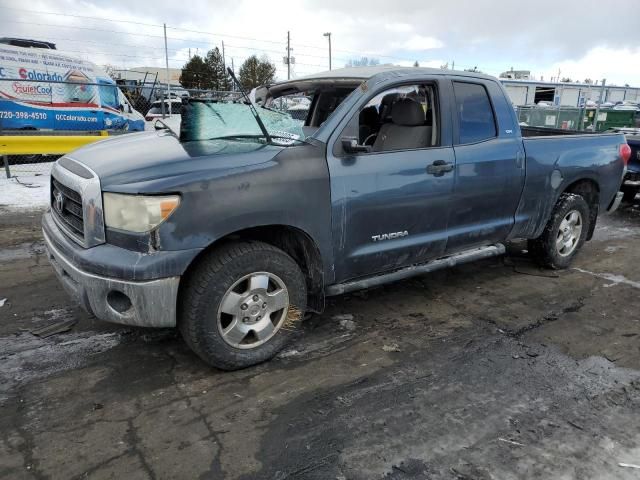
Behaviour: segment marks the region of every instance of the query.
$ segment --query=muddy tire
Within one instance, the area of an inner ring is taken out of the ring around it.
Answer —
[[[638,193],[638,189],[634,187],[632,188],[627,186],[623,186],[620,190],[624,193],[623,194],[622,202],[627,203],[632,203]]]
[[[544,267],[554,269],[564,269],[569,267],[573,259],[584,243],[588,234],[590,220],[590,209],[584,198],[577,194],[564,193],[560,197],[541,236],[528,242],[528,247],[530,254],[537,263]]]
[[[306,306],[306,284],[304,276],[295,261],[282,250],[261,242],[243,242],[222,246],[201,259],[194,269],[186,276],[185,283],[181,288],[178,325],[183,337],[192,350],[209,364],[223,370],[234,370],[247,367],[270,359],[286,345],[304,314]]]

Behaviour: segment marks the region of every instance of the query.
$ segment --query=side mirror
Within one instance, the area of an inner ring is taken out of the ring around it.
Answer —
[[[120,104],[119,107],[118,107],[121,112],[124,112],[124,105],[122,104]]]
[[[343,150],[348,153],[367,153],[371,151],[371,146],[362,145],[358,144],[358,139],[355,137],[342,137],[341,140]]]

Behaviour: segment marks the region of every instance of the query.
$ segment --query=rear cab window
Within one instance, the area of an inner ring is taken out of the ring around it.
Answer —
[[[497,137],[497,131],[495,117],[487,89],[482,84],[458,81],[453,81],[457,122],[458,122],[459,138],[458,144],[476,143]]]

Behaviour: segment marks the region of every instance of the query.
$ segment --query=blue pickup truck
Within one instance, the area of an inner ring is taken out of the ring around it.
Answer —
[[[271,85],[252,92],[254,102],[228,104],[194,99],[183,105],[180,131],[160,130],[107,139],[67,154],[52,167],[51,208],[43,217],[43,230],[49,258],[65,289],[88,311],[107,321],[150,327],[178,327],[189,346],[208,363],[222,369],[237,369],[267,360],[285,346],[305,311],[322,312],[326,296],[337,295],[504,253],[507,240],[528,239],[531,257],[548,268],[566,268],[593,233],[599,214],[616,209],[629,149],[623,134],[548,135],[544,131],[521,129],[505,90],[495,78],[475,73],[418,68],[379,67],[343,69]],[[269,106],[285,94],[312,98],[303,123]]]

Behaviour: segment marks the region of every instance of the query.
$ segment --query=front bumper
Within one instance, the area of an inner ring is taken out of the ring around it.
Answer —
[[[103,320],[123,324],[150,327],[175,327],[177,300],[180,277],[176,276],[144,281],[127,281],[93,274],[79,268],[55,246],[47,229],[43,229],[45,243],[48,253],[48,257],[56,273],[66,292],[88,312]]]

